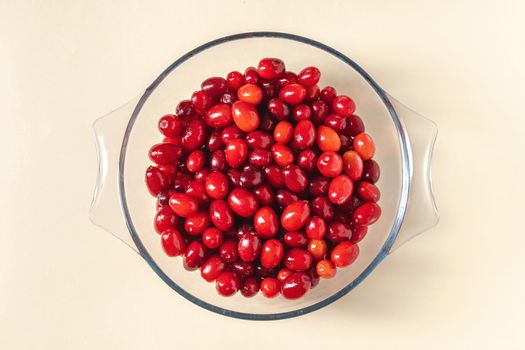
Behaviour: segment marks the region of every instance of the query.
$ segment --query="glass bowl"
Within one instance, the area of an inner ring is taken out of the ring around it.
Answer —
[[[90,215],[92,222],[112,233],[139,253],[164,282],[188,300],[213,312],[237,318],[259,320],[282,319],[301,315],[321,308],[344,296],[362,281],[392,251],[410,238],[436,224],[438,217],[432,194],[430,171],[431,152],[438,131],[432,122],[418,115],[390,97],[363,69],[342,53],[317,41],[291,34],[272,32],[254,32],[228,36],[206,43],[185,54],[168,67],[143,93],[110,114],[99,119],[94,124],[98,149],[99,173]],[[364,119],[367,132],[374,138],[377,150],[375,157],[381,168],[381,176],[378,185],[382,192],[380,203],[383,211],[380,220],[370,227],[368,234],[360,244],[360,256],[351,266],[338,270],[336,277],[330,280],[324,280],[302,298],[288,301],[282,297],[267,299],[260,295],[248,299],[239,294],[226,298],[218,295],[213,284],[207,283],[195,272],[187,272],[182,266],[182,258],[168,258],[162,250],[159,235],[154,231],[152,222],[155,204],[144,183],[144,173],[149,164],[148,149],[161,139],[157,126],[158,118],[163,114],[172,113],[180,100],[189,98],[192,92],[199,89],[201,81],[210,76],[224,76],[230,71],[256,65],[262,57],[278,57],[284,60],[289,70],[298,71],[307,66],[315,65],[323,72],[319,86],[332,85],[338,92],[351,96],[357,104],[356,113]]]

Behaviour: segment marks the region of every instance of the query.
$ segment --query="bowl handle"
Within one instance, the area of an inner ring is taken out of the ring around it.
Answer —
[[[92,223],[102,228],[120,240],[136,252],[138,251],[130,235],[121,210],[118,186],[118,170],[119,158],[122,142],[129,119],[140,97],[137,97],[108,114],[96,120],[93,124],[93,128],[96,138],[98,165],[98,174],[89,214],[89,217]]]
[[[419,234],[429,229],[437,224],[439,220],[439,216],[432,188],[431,167],[432,156],[437,135],[437,128],[434,122],[418,114],[390,96],[388,96],[404,127],[406,137],[408,141],[409,149],[409,157],[411,161],[409,194],[407,207],[404,219],[397,237],[390,250],[392,252],[403,244]]]

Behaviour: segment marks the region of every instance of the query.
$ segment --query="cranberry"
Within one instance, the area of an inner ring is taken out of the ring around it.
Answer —
[[[242,283],[240,291],[243,296],[248,298],[252,297],[256,295],[260,288],[260,283],[258,278],[254,277],[250,277],[250,278],[245,279]]]
[[[347,225],[343,223],[335,221],[331,222],[328,226],[328,231],[326,237],[329,240],[336,243],[348,240],[351,238],[352,234],[351,228]]]
[[[305,190],[308,184],[308,179],[305,173],[299,166],[295,165],[288,165],[283,168],[282,175],[284,185],[289,189],[295,192],[301,192]]]
[[[155,216],[154,223],[154,227],[157,232],[161,233],[167,230],[176,226],[178,222],[177,217],[174,213],[169,206],[164,206],[159,210]]]
[[[337,114],[343,117],[348,117],[352,115],[354,113],[355,109],[355,104],[353,100],[347,96],[343,95],[342,95],[335,97],[332,102],[332,110]]]
[[[313,215],[322,217],[324,220],[329,222],[333,220],[335,213],[334,207],[327,197],[321,197],[321,196],[313,199],[311,203],[312,209],[312,213]]]
[[[309,185],[309,192],[314,196],[326,195],[328,192],[328,190],[331,179],[323,176],[318,176],[311,179]]]
[[[284,235],[283,239],[285,244],[288,246],[296,248],[301,248],[306,247],[306,246],[308,242],[307,236],[303,233],[298,231],[293,231],[295,232],[288,232]]]
[[[194,179],[199,182],[203,182],[204,183],[206,179],[210,172],[211,171],[207,168],[203,168],[195,172]]]
[[[299,196],[295,193],[292,192],[285,189],[280,189],[276,194],[276,198],[278,205],[282,208],[284,208],[293,203],[299,200]]]
[[[308,222],[307,222],[305,230],[306,234],[310,239],[315,240],[321,240],[325,236],[326,230],[326,224],[323,218],[316,216],[312,216]]]
[[[344,153],[343,156],[343,170],[345,174],[347,174],[352,181],[358,181],[361,177],[363,173],[364,165],[362,160],[359,154],[355,151],[351,150]]]
[[[366,235],[368,231],[368,226],[364,225],[358,225],[354,223],[356,222],[352,222],[351,226],[352,232],[352,236],[350,240],[351,242],[356,243],[360,242]]]
[[[147,169],[145,178],[146,184],[150,193],[154,196],[157,196],[160,192],[168,187],[170,181],[167,175],[158,168],[157,167],[149,166]]]
[[[353,147],[356,152],[361,156],[362,160],[369,160],[374,156],[375,152],[375,147],[374,143],[372,139],[368,134],[364,133],[359,133],[361,134],[356,135],[353,142]]]
[[[269,185],[265,184],[258,186],[253,189],[254,194],[257,196],[258,202],[262,205],[269,206],[273,204],[274,202],[273,197],[274,199],[274,194],[272,189]]]
[[[287,268],[293,271],[305,271],[309,269],[312,264],[312,255],[308,251],[301,249],[297,248],[293,248],[289,250],[284,254],[284,263]]]
[[[362,225],[370,225],[376,222],[379,218],[381,214],[381,209],[376,203],[372,202],[367,202],[362,205],[356,209],[353,215],[354,220],[357,224]]]
[[[293,84],[291,83],[296,83],[297,79],[297,75],[295,73],[288,71],[289,72],[284,72],[276,81],[278,87],[281,88],[286,85]]]
[[[226,297],[234,295],[240,288],[240,280],[237,275],[231,272],[227,271],[221,273],[216,280],[216,288],[219,294]]]
[[[343,132],[347,126],[346,118],[340,116],[335,114],[330,114],[324,119],[323,124],[331,128],[339,134],[343,133]]]
[[[315,170],[316,166],[317,158],[317,156],[315,152],[309,149],[301,151],[301,152],[297,158],[296,162],[298,166],[302,168],[305,171],[309,173]]]
[[[183,118],[184,117],[189,117],[195,114],[192,102],[189,100],[183,100],[177,105],[175,114],[179,117]]]
[[[187,151],[192,151],[201,147],[205,143],[207,135],[207,129],[206,125],[204,121],[200,119],[192,119],[187,125],[182,135],[182,147]]]
[[[179,193],[175,193],[170,197],[169,204],[172,210],[179,216],[184,217],[188,217],[196,214],[198,210],[198,203],[196,199],[189,196],[190,195]]]
[[[220,102],[226,104],[230,105],[237,101],[237,96],[230,92],[225,92],[220,98]]]
[[[200,269],[200,274],[206,281],[211,282],[217,279],[221,273],[225,271],[225,265],[223,261],[216,255],[212,255],[204,262]]]
[[[273,137],[275,141],[276,142],[284,144],[288,143],[292,138],[293,134],[293,125],[289,122],[285,121],[281,121],[275,126]]]
[[[280,285],[279,281],[275,278],[270,277],[266,277],[261,281],[260,286],[260,290],[263,295],[268,298],[272,298],[277,296],[280,292]]]
[[[249,67],[245,70],[244,77],[244,83],[253,84],[258,84],[260,78],[258,74],[256,69],[253,67]]]
[[[225,174],[221,172],[217,171],[211,171],[207,176],[205,182],[205,186],[207,194],[211,197],[215,199],[221,199],[225,197],[228,192],[228,180]]]
[[[312,111],[308,105],[304,104],[298,104],[293,108],[292,115],[294,120],[296,121],[307,120],[311,118],[312,112]]]
[[[271,150],[272,152],[273,158],[276,164],[282,167],[293,163],[294,159],[294,155],[292,151],[286,145],[278,143],[277,143],[272,146]]]
[[[237,94],[239,101],[243,101],[252,105],[256,105],[260,104],[263,98],[263,92],[259,86],[252,84],[245,84],[238,89]]]
[[[217,97],[225,93],[227,87],[225,78],[219,77],[211,77],[202,82],[201,87],[202,91],[206,92],[209,96],[213,97]]]
[[[238,128],[245,132],[250,132],[255,130],[259,126],[260,120],[259,115],[256,109],[249,103],[242,101],[236,101],[232,106],[232,111],[233,119],[235,123]]]
[[[210,199],[206,191],[204,182],[195,180],[189,182],[186,188],[186,194],[191,197],[197,200],[199,205],[205,206],[210,203]]]
[[[206,112],[211,106],[213,102],[211,97],[204,91],[200,90],[193,93],[191,97],[191,101],[196,112],[201,115],[204,115]]]
[[[327,126],[322,125],[318,127],[316,139],[317,145],[321,151],[326,152],[337,152],[341,147],[341,141],[337,132],[333,129]]]
[[[221,258],[224,262],[231,263],[232,263],[238,259],[238,252],[237,248],[238,242],[235,240],[225,240],[219,249],[219,254]]]
[[[320,260],[324,258],[326,254],[327,250],[327,245],[325,241],[321,239],[319,240],[311,239],[313,240],[310,240],[307,246],[308,251],[316,260]]]
[[[310,102],[314,101],[318,99],[320,95],[320,89],[317,85],[314,85],[306,87],[306,95],[304,101],[306,102]]]
[[[214,226],[223,231],[227,231],[231,229],[235,222],[235,218],[233,213],[225,200],[219,199],[211,202],[209,210],[209,216]]]
[[[226,170],[226,155],[223,150],[218,149],[218,150],[212,152],[211,156],[210,157],[210,168],[212,171],[216,171],[221,172]]]
[[[241,187],[248,188],[254,187],[259,185],[263,182],[264,172],[260,169],[256,167],[250,165],[247,169],[243,170],[241,174],[239,179]]]
[[[339,207],[341,209],[347,212],[354,212],[355,210],[356,209],[363,204],[362,200],[357,197],[358,196],[352,195],[349,200]]]
[[[259,148],[261,149],[256,149],[252,151],[249,155],[249,162],[252,164],[259,166],[264,166],[269,165],[272,161],[272,155],[271,151],[265,149]]]
[[[302,272],[296,272],[288,276],[284,281],[281,286],[281,292],[283,296],[287,299],[296,299],[301,297],[310,289],[311,285],[311,279],[306,273]]]
[[[240,88],[244,83],[244,78],[243,74],[237,71],[233,71],[229,73],[228,73],[226,77],[226,83],[227,87],[233,90],[236,90]]]
[[[279,120],[283,120],[288,119],[290,114],[290,110],[289,108],[284,102],[277,98],[273,98],[269,100],[268,105],[268,109],[271,114],[276,118]]]
[[[363,170],[362,179],[371,183],[375,183],[379,180],[380,174],[380,168],[378,164],[375,160],[371,159],[363,162]]]
[[[259,129],[264,132],[271,133],[275,126],[276,122],[277,121],[268,114],[270,113],[265,113],[261,116],[261,120],[259,125]]]
[[[313,102],[311,106],[312,112],[312,120],[315,124],[319,125],[323,124],[324,119],[326,118],[329,112],[329,108],[327,104],[320,100],[318,100]]]
[[[166,136],[170,137],[174,137],[180,135],[182,131],[183,127],[182,122],[178,116],[171,114],[167,114],[160,118],[158,124],[158,128],[161,133]]]
[[[380,198],[380,192],[378,188],[373,184],[369,182],[363,181],[362,181],[358,183],[357,188],[357,193],[361,199],[362,199],[367,202],[377,202]]]
[[[191,172],[196,172],[200,170],[204,165],[205,161],[205,153],[200,150],[196,150],[189,154],[186,160],[186,162],[187,170]]]
[[[293,83],[283,86],[279,92],[279,98],[286,103],[294,105],[299,103],[303,101],[306,95],[306,91],[304,87],[299,84]]]
[[[192,241],[187,247],[184,256],[183,265],[187,270],[192,271],[198,269],[204,262],[206,253],[206,249],[204,245],[198,241]]]
[[[359,249],[358,245],[349,241],[344,241],[335,246],[332,250],[330,258],[336,267],[345,267],[351,264],[356,260],[359,253]]]
[[[159,209],[165,206],[169,205],[169,199],[171,196],[175,191],[171,190],[166,190],[159,192],[159,194],[157,196],[157,203],[158,209]]]
[[[323,152],[319,157],[317,163],[317,168],[321,174],[327,177],[335,177],[341,173],[343,166],[343,161],[340,155],[334,152]]]
[[[273,144],[273,140],[271,135],[265,132],[260,130],[256,130],[251,132],[247,134],[245,140],[249,148],[254,149],[264,149],[269,150]]]
[[[215,249],[220,247],[223,241],[223,236],[222,232],[218,229],[214,227],[210,227],[205,230],[202,235],[202,241],[205,246],[210,249]]]
[[[210,217],[207,211],[200,211],[195,214],[186,218],[184,225],[186,232],[191,235],[199,235],[203,233],[205,229],[207,229],[211,225]]]
[[[257,69],[257,74],[264,79],[273,79],[278,77],[285,72],[285,65],[283,61],[277,58],[263,58],[259,63]]]
[[[245,141],[238,139],[235,139],[228,141],[225,151],[225,158],[228,165],[234,168],[238,168],[246,162],[248,154],[248,149]]]
[[[261,247],[261,243],[260,238],[255,235],[256,234],[248,233],[242,236],[239,240],[238,245],[238,252],[239,256],[243,261],[248,262],[252,262],[258,258]]]
[[[326,103],[331,104],[331,103],[336,96],[337,94],[336,90],[332,87],[330,86],[326,86],[328,87],[323,88],[320,93],[320,98]]]
[[[186,188],[191,180],[191,176],[188,174],[179,174],[174,178],[173,183],[173,189],[178,192],[184,192]]]
[[[295,231],[301,229],[309,218],[310,216],[310,209],[308,201],[296,201],[285,208],[281,216],[281,224],[286,230],[291,231]]]
[[[254,215],[258,208],[257,197],[251,192],[245,189],[241,188],[235,188],[230,192],[228,199],[228,203],[231,209],[237,214],[242,217],[249,217]]]
[[[271,269],[279,265],[280,264],[284,254],[284,249],[283,245],[279,240],[275,239],[269,239],[263,244],[260,255],[260,261],[262,266],[266,268]]]
[[[265,171],[265,181],[274,188],[281,188],[283,187],[282,174],[282,168],[278,166],[274,165],[269,165],[271,166],[266,167],[264,171]]]
[[[328,197],[334,204],[341,205],[345,203],[351,197],[353,190],[353,183],[351,179],[346,175],[340,175],[332,179],[330,183],[328,193]]]
[[[318,68],[314,67],[309,67],[305,68],[299,73],[297,78],[297,82],[305,87],[314,85],[318,83],[320,79],[321,74]]]
[[[161,236],[162,247],[164,251],[167,255],[171,257],[178,256],[184,253],[186,248],[186,245],[182,236],[177,230],[173,228],[169,228],[164,231]]]
[[[166,165],[174,163],[182,156],[182,151],[180,147],[173,144],[167,143],[160,143],[162,144],[157,144],[151,147],[149,153],[150,160],[159,165]]]
[[[239,187],[240,185],[240,178],[241,172],[239,169],[231,168],[229,169],[228,169],[227,173],[230,184],[234,187]]]
[[[318,275],[322,278],[328,279],[333,278],[336,274],[336,268],[333,262],[329,260],[324,259],[317,262],[316,267],[316,271]]]
[[[222,130],[221,137],[222,142],[225,144],[234,139],[239,139],[243,138],[244,134],[245,133],[241,130],[235,125],[229,125]]]
[[[346,121],[347,125],[344,131],[344,133],[348,136],[355,136],[365,131],[364,123],[360,117],[354,114],[346,118]]]
[[[263,93],[263,100],[267,101],[271,99],[276,97],[278,93],[278,89],[277,85],[273,82],[272,83],[265,85],[262,87]]]
[[[263,207],[258,210],[254,216],[254,224],[255,230],[260,237],[265,238],[269,238],[273,237],[277,234],[279,227],[279,220],[277,215],[275,211],[270,207]]]
[[[232,124],[233,120],[231,106],[223,103],[224,104],[218,104],[212,107],[207,111],[205,119],[206,123],[211,127],[216,128],[223,128],[231,124]]]
[[[290,270],[287,268],[283,268],[279,270],[277,274],[277,278],[280,283],[283,283],[286,278],[294,272]]]
[[[296,125],[294,131],[294,141],[295,145],[301,149],[305,149],[310,148],[314,145],[315,141],[315,127],[311,121],[307,120],[300,120]]]

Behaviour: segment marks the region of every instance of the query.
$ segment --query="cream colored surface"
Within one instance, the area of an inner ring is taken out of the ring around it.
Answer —
[[[523,108],[525,70],[524,5],[518,1],[392,1],[388,2],[336,1],[216,1],[197,2],[79,1],[26,1],[2,0],[0,4],[0,145],[2,163],[0,177],[0,349],[297,349],[304,340],[305,348],[348,349],[524,349],[523,328],[525,321],[525,263],[524,184],[525,121]],[[87,216],[97,167],[91,122],[139,93],[175,58],[199,44],[225,34],[264,29],[302,34],[334,46],[358,62],[392,95],[436,122],[440,130],[434,161],[434,183],[441,216],[441,224],[400,248],[351,294],[322,310],[302,317],[278,322],[251,322],[225,318],[192,305],[166,286],[137,255],[107,233],[89,223]]]

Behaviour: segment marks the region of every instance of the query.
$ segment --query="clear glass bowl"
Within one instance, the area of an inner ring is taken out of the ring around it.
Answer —
[[[188,300],[211,311],[238,318],[264,320],[294,317],[322,308],[346,294],[362,281],[391,251],[410,238],[436,224],[438,217],[432,194],[430,171],[431,154],[437,130],[433,123],[411,111],[388,95],[363,69],[342,53],[321,43],[301,36],[272,32],[255,32],[238,34],[218,39],[198,47],[179,58],[171,65],[139,96],[108,115],[97,120],[94,125],[97,140],[99,161],[99,175],[90,214],[92,221],[115,235],[140,254],[163,281]],[[218,296],[213,284],[205,282],[196,272],[190,273],[182,268],[182,259],[167,257],[162,250],[158,234],[154,231],[152,221],[156,200],[150,196],[144,183],[144,171],[150,163],[147,152],[151,145],[161,140],[156,124],[159,117],[174,110],[179,100],[186,99],[199,87],[202,80],[210,76],[224,76],[230,71],[253,66],[263,57],[278,57],[284,60],[288,69],[296,71],[311,65],[318,66],[323,74],[319,86],[332,85],[340,92],[351,96],[356,102],[358,114],[364,119],[367,131],[374,138],[377,150],[375,158],[381,166],[381,177],[378,184],[382,192],[380,203],[383,210],[380,220],[370,228],[367,236],[360,244],[360,254],[355,263],[344,269],[339,269],[335,279],[324,280],[301,299],[287,300],[283,298],[267,299],[259,295],[248,300],[239,294],[229,298]]]

